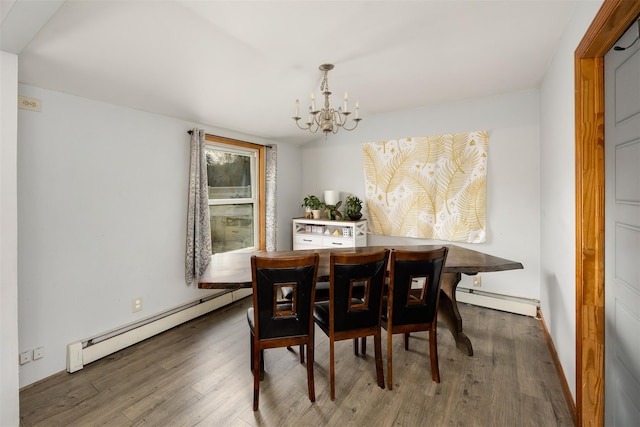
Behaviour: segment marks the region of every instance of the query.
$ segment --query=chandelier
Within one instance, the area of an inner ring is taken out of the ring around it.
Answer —
[[[347,120],[352,113],[348,108],[348,93],[345,91],[343,107],[340,107],[336,110],[330,107],[329,100],[331,94],[328,84],[328,72],[334,68],[334,64],[323,64],[318,68],[325,73],[320,88],[322,95],[324,95],[324,107],[320,109],[316,109],[314,92],[311,93],[311,103],[309,110],[307,121],[302,126],[300,123],[301,118],[299,114],[299,99],[295,101],[296,109],[294,119],[298,127],[303,130],[308,130],[312,133],[316,133],[320,128],[325,134],[325,138],[330,133],[337,133],[340,128],[350,131],[354,130],[362,119],[358,117],[359,113],[359,103],[355,102],[355,116],[352,120],[353,127],[347,127]]]

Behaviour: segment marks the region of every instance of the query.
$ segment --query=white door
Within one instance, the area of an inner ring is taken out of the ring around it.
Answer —
[[[639,425],[640,421],[640,41],[636,41],[632,46],[623,51],[610,50],[605,56],[605,326],[605,425],[619,427]],[[634,23],[618,42],[619,46],[628,47],[638,35],[638,26]]]

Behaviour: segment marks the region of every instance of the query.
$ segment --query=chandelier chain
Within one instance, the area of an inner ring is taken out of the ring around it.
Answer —
[[[322,93],[327,92],[329,91],[328,84],[328,70],[325,70],[323,80],[320,88]]]

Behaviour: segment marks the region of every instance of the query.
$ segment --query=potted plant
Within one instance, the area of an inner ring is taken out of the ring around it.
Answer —
[[[345,201],[345,212],[348,217],[352,220],[359,220],[362,216],[362,202],[357,196],[353,195],[349,195]]]
[[[329,205],[325,204],[325,211],[327,212],[327,216],[329,220],[334,220],[341,219],[342,217],[342,213],[337,210],[341,206],[342,202],[343,201],[339,201],[334,205]]]
[[[302,206],[312,213],[314,219],[319,219],[321,214],[322,209],[325,207],[324,203],[320,201],[318,197],[314,195],[307,195],[303,200]]]

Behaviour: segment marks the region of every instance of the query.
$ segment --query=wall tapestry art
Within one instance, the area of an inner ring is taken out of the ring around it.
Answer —
[[[370,231],[375,234],[390,236],[402,236],[472,243],[484,243],[486,239],[486,184],[488,141],[488,131],[467,132],[369,143],[363,145],[366,201]]]

